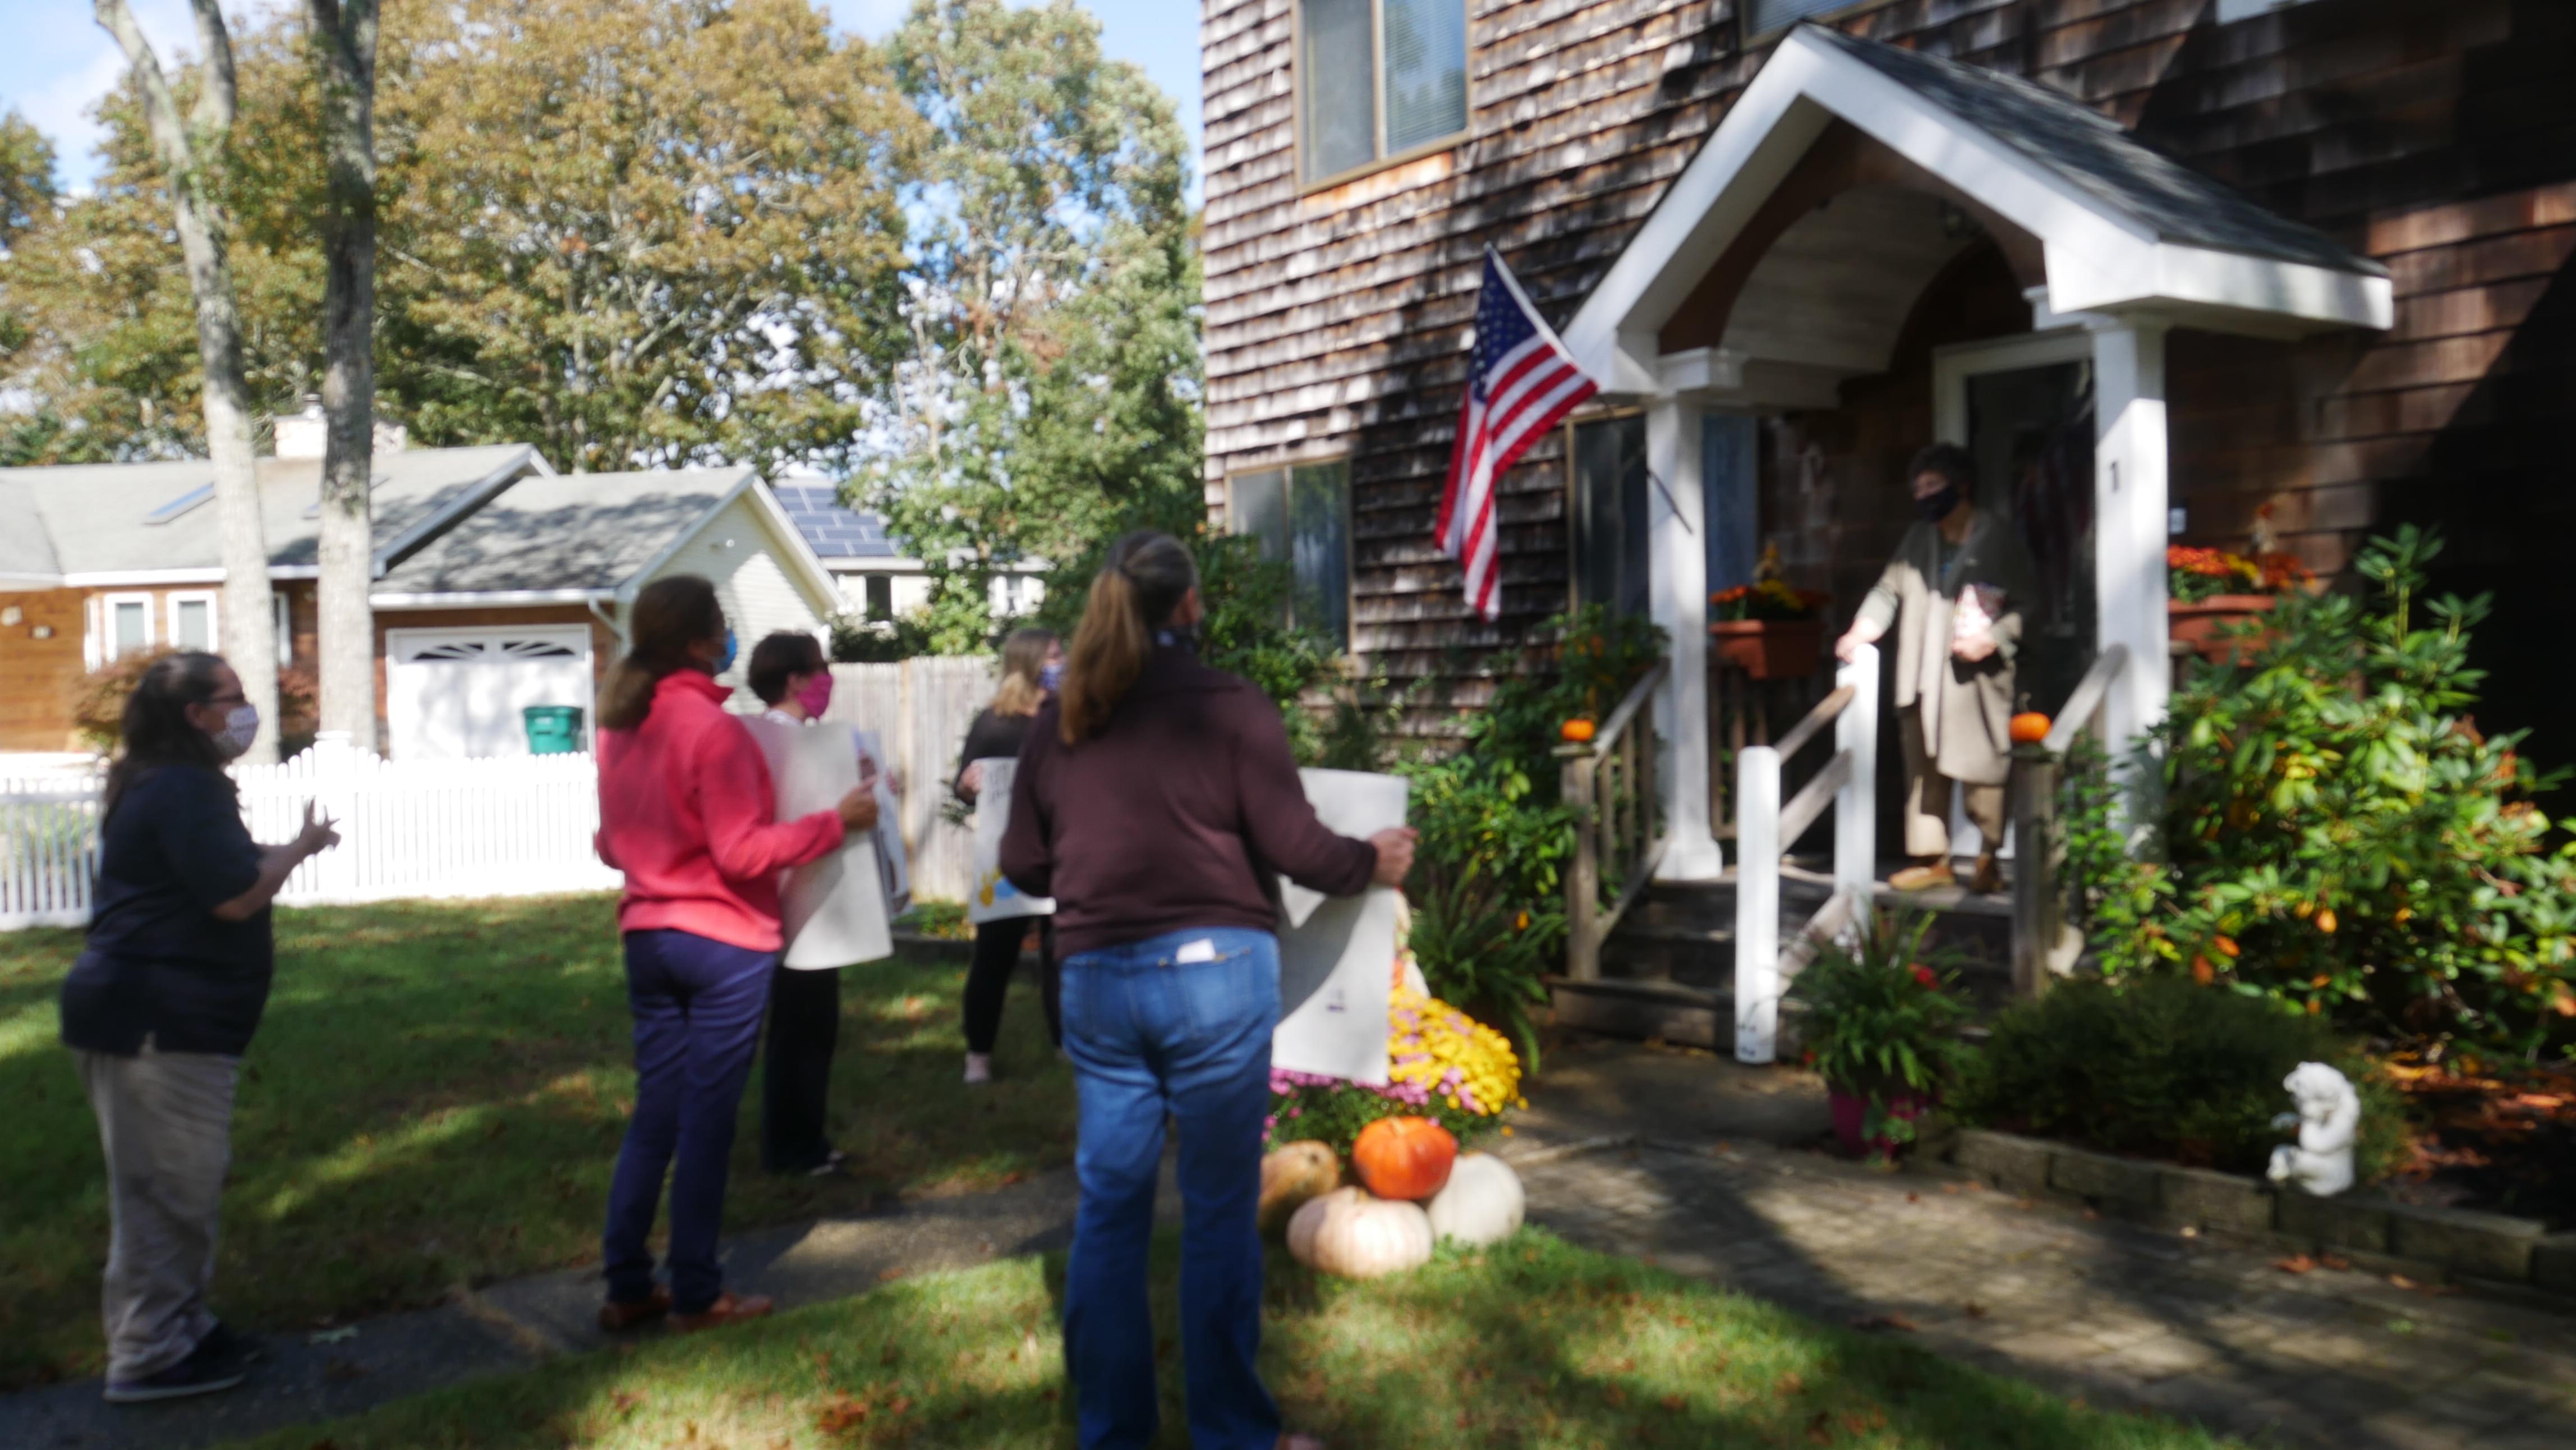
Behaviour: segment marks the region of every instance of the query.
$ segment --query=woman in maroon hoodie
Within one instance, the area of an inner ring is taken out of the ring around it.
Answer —
[[[1316,1444],[1281,1432],[1279,1412],[1256,1371],[1263,1261],[1255,1217],[1272,1037],[1279,1015],[1276,875],[1335,897],[1402,882],[1413,858],[1413,832],[1394,828],[1362,842],[1326,830],[1304,795],[1277,707],[1250,683],[1197,662],[1194,631],[1203,614],[1193,559],[1172,537],[1142,531],[1119,540],[1092,586],[1057,700],[1044,705],[1021,746],[1000,866],[1019,890],[1056,899],[1064,1045],[1078,1072],[1080,1203],[1067,1275],[1063,1323],[1083,1450],[1141,1450],[1156,1439],[1158,1412],[1145,1264],[1166,1118],[1177,1124],[1184,1217],[1180,1308],[1191,1441],[1196,1450],[1260,1450]]]
[[[603,684],[600,713],[600,856],[626,875],[620,908],[638,1078],[636,1102],[612,1182],[604,1243],[609,1298],[599,1315],[603,1328],[621,1330],[668,1312],[683,1331],[761,1317],[772,1308],[768,1298],[724,1293],[716,1249],[735,1121],[767,1002],[772,965],[783,946],[779,875],[839,848],[846,833],[872,830],[878,810],[870,787],[855,788],[832,809],[780,824],[765,759],[743,724],[722,707],[732,690],[715,679],[733,664],[737,645],[710,581],[686,574],[658,580],[641,591],[629,612],[630,647]],[[649,1239],[667,1171],[671,1202],[668,1290],[656,1286]]]

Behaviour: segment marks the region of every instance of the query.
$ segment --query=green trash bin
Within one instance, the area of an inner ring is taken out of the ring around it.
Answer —
[[[537,755],[576,753],[580,750],[583,713],[580,707],[553,705],[525,706],[522,712],[531,753]]]

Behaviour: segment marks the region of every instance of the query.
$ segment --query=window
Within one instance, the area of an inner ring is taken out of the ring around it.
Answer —
[[[155,642],[151,596],[142,594],[106,595],[102,601],[102,647],[97,653],[102,665],[131,652],[150,648]]]
[[[212,651],[218,648],[215,624],[216,596],[211,593],[172,594],[168,599],[168,638],[173,647],[184,650]]]
[[[893,580],[889,575],[876,574],[864,576],[864,618],[871,622],[889,622],[894,618],[893,597]]]
[[[1259,538],[1263,558],[1290,564],[1295,592],[1291,607],[1291,622],[1317,631],[1347,650],[1350,638],[1350,531],[1348,466],[1345,460],[1233,476],[1229,481],[1228,519],[1233,532]]]
[[[1338,176],[1378,161],[1426,149],[1468,129],[1466,0],[1305,0],[1301,7],[1298,59],[1302,175],[1309,182]]]
[[[1648,529],[1648,472],[1645,454],[1645,420],[1640,414],[1575,425],[1572,454],[1574,572],[1577,603],[1605,605],[1622,614],[1644,615],[1650,612]]]
[[[1866,0],[1747,0],[1744,10],[1744,34],[1748,37],[1760,37],[1804,19],[1862,8]]]

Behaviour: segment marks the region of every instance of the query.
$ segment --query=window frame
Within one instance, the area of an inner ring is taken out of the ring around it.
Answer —
[[[1582,530],[1577,518],[1582,504],[1576,436],[1579,428],[1644,416],[1649,410],[1643,404],[1621,404],[1577,411],[1559,425],[1565,529],[1565,610],[1569,615],[1585,607],[1583,598],[1582,555]],[[1648,488],[1654,487],[1650,470]],[[1647,567],[1652,568],[1651,548]]]
[[[1799,24],[1811,22],[1824,24],[1837,22],[1890,4],[1893,0],[1852,0],[1758,30],[1753,28],[1752,11],[1760,0],[1739,0],[1739,50],[1750,50],[1780,39]]]
[[[144,636],[136,648],[138,652],[149,652],[158,642],[155,627],[155,595],[142,591],[119,591],[100,594],[95,665],[102,667],[123,658],[126,652],[118,647],[116,631],[117,611],[120,606],[132,604],[140,608]]]
[[[174,648],[183,648],[179,623],[182,604],[203,603],[207,609],[208,642],[204,647],[208,652],[221,653],[219,592],[210,590],[174,591],[164,596],[164,623],[166,627],[166,638]]]
[[[1373,143],[1379,152],[1372,160],[1309,180],[1306,176],[1304,57],[1303,37],[1304,15],[1308,0],[1294,0],[1290,40],[1292,158],[1301,198],[1342,186],[1353,181],[1451,149],[1473,134],[1476,106],[1473,60],[1476,48],[1472,31],[1473,15],[1468,0],[1459,0],[1465,32],[1465,63],[1462,67],[1463,110],[1460,129],[1394,153],[1385,153],[1385,0],[1368,0],[1371,13],[1372,72],[1370,89]]]
[[[1339,453],[1230,470],[1224,476],[1225,502],[1225,533],[1240,536],[1248,535],[1236,497],[1237,481],[1257,475],[1280,474],[1280,519],[1289,532],[1283,543],[1282,561],[1290,567],[1294,583],[1295,555],[1292,495],[1297,470],[1336,467],[1343,469],[1341,496],[1343,559],[1343,630],[1339,648],[1346,657],[1356,661],[1363,653],[1357,642],[1359,626],[1357,613],[1358,583],[1355,530],[1356,504],[1350,475],[1354,454]],[[1296,597],[1292,594],[1289,604],[1291,624],[1295,623]]]

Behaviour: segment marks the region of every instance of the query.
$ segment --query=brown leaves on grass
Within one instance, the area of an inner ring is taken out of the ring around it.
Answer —
[[[881,1386],[858,1396],[845,1392],[836,1394],[826,1401],[817,1413],[817,1428],[827,1435],[846,1438],[856,1435],[873,1417],[882,1421],[900,1418],[914,1407],[909,1397],[893,1391],[890,1387]]]
[[[1912,1333],[1919,1327],[1902,1313],[1890,1312],[1855,1317],[1851,1322],[1851,1327],[1861,1331],[1892,1330]]]

